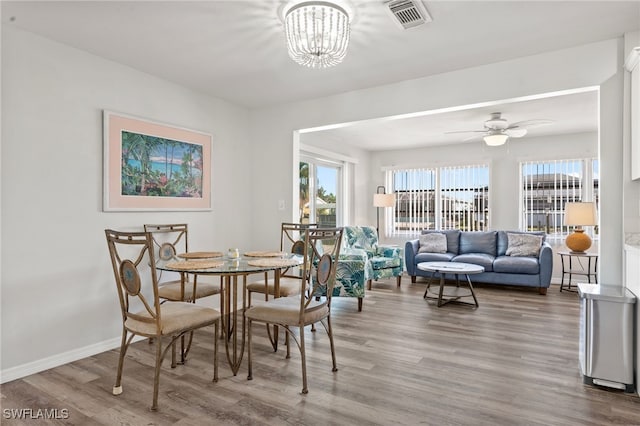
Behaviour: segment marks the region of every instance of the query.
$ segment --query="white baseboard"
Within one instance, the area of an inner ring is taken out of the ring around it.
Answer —
[[[112,339],[69,351],[31,362],[13,367],[0,371],[0,384],[12,381],[33,374],[91,356],[119,347],[121,343],[121,337]],[[144,337],[136,336],[133,340],[134,342],[144,339]]]

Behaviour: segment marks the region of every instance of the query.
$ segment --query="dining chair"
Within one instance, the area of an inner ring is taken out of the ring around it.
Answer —
[[[281,223],[281,231],[280,252],[290,248],[290,252],[293,254],[303,255],[304,247],[303,241],[304,237],[304,232],[308,229],[316,228],[318,224],[286,223]],[[282,270],[280,275],[279,290],[279,297],[285,297],[298,295],[300,291],[301,272],[299,268],[295,267]],[[269,295],[273,296],[275,292],[275,283],[273,278],[269,278],[265,271],[264,282],[257,281],[247,285],[248,295],[248,303],[251,307],[251,301],[252,293],[264,294],[265,301],[269,299]]]
[[[153,238],[151,232],[120,232],[108,229],[105,232],[120,304],[123,325],[121,344],[115,384],[113,388],[113,395],[119,395],[123,392],[121,383],[125,355],[132,340],[136,335],[153,339],[156,346],[153,399],[151,410],[157,410],[159,379],[161,364],[168,350],[172,348],[172,366],[175,365],[176,349],[175,343],[178,338],[197,329],[214,325],[214,353],[213,357],[214,369],[213,382],[218,381],[218,334],[221,315],[217,310],[187,302],[168,301],[160,304],[159,289],[155,265],[154,246]],[[164,339],[168,339],[168,343],[163,346]]]
[[[151,232],[158,259],[167,260],[174,258],[179,254],[188,252],[188,224],[145,224],[144,227],[145,232]],[[205,282],[197,282],[197,274],[187,274],[184,289],[180,279],[161,282],[161,276],[160,274],[159,295],[162,300],[176,301],[190,301],[194,302],[197,299],[221,293],[221,286],[216,284]]]
[[[305,230],[304,257],[302,279],[300,283],[300,290],[297,297],[282,297],[270,300],[262,304],[251,307],[245,311],[245,317],[248,323],[247,327],[248,339],[248,380],[253,380],[252,369],[253,354],[252,345],[253,322],[257,322],[284,328],[285,332],[297,343],[301,356],[302,378],[303,383],[302,394],[308,393],[306,366],[305,339],[304,327],[318,322],[322,323],[329,337],[332,361],[332,371],[337,371],[337,367],[330,314],[332,289],[335,283],[336,275],[336,265],[339,254],[343,232],[343,228],[314,228]],[[312,297],[320,286],[325,286],[328,290],[324,298]],[[308,285],[310,292],[304,291]]]

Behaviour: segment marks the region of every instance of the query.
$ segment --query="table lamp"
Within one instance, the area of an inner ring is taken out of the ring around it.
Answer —
[[[567,236],[565,243],[568,248],[574,253],[584,253],[591,246],[592,242],[590,237],[585,233],[581,226],[597,226],[596,207],[594,202],[566,202],[565,207],[564,224],[570,226],[576,226],[573,233]]]
[[[388,195],[385,191],[385,186],[378,186],[374,195],[373,200],[373,204],[377,209],[377,231],[379,235],[379,212],[380,208],[393,207],[395,204],[395,195],[392,193]],[[379,191],[382,190],[382,192]]]

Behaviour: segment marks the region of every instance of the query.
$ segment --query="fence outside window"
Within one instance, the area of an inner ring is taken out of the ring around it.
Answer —
[[[390,235],[417,235],[424,229],[457,229],[473,231],[488,229],[489,205],[489,165],[470,165],[463,166],[428,168],[396,169],[387,171],[387,184],[392,187],[396,195],[396,204],[390,216],[386,218],[386,229],[390,230]]]
[[[564,211],[566,202],[595,201],[598,207],[599,196],[598,192],[599,184],[599,163],[597,159],[589,158],[583,159],[538,161],[521,163],[521,229],[532,231],[545,231],[551,241],[563,241],[572,230],[564,224]],[[595,239],[598,235],[598,226],[585,230]]]

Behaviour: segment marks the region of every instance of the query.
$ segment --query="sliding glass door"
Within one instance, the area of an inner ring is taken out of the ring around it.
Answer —
[[[341,164],[336,164],[310,157],[302,156],[299,166],[300,189],[299,204],[300,223],[315,223],[323,227],[334,227],[342,223],[341,192],[342,172],[343,168]]]

